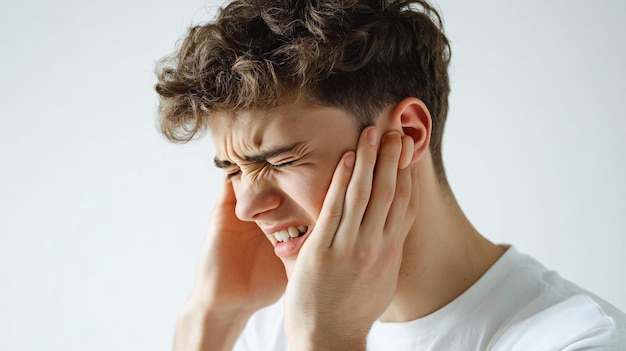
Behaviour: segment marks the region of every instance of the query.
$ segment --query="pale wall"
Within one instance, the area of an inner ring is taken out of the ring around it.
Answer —
[[[109,1],[105,2],[29,0],[2,4],[0,12],[0,141],[0,350],[169,350],[178,311],[191,288],[196,260],[220,173],[211,167],[213,153],[207,140],[184,146],[170,145],[155,130],[154,62],[172,49],[189,24],[206,20],[217,5],[199,0],[175,1]],[[496,242],[511,243],[621,308],[626,310],[626,280],[621,267],[626,266],[626,155],[624,103],[626,99],[626,21],[626,1],[524,1],[522,5],[504,5],[504,1],[444,1],[440,2],[453,48],[451,107],[444,151],[450,181],[461,204],[480,231]]]

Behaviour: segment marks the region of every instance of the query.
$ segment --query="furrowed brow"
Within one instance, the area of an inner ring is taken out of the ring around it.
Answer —
[[[257,163],[267,161],[267,159],[273,158],[283,154],[291,152],[303,143],[294,143],[289,145],[281,146],[276,147],[265,151],[256,155],[248,156],[243,157],[244,161],[252,163]]]
[[[289,145],[281,146],[270,149],[258,154],[249,156],[244,156],[243,159],[245,162],[254,163],[258,163],[267,161],[270,158],[276,157],[283,154],[291,152],[302,144],[301,142],[297,142]],[[217,156],[214,159],[214,163],[216,167],[222,169],[231,167],[233,164],[231,161],[218,159]]]

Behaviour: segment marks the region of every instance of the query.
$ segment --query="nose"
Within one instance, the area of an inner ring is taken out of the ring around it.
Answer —
[[[240,220],[247,221],[253,221],[258,219],[265,213],[277,208],[280,204],[280,196],[277,190],[270,184],[266,181],[259,180],[253,181],[243,177],[238,184],[234,184],[234,190],[236,199],[235,214]]]

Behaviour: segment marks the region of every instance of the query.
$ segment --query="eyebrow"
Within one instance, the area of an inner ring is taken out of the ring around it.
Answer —
[[[297,142],[292,144],[281,146],[275,147],[255,155],[248,156],[244,156],[242,159],[246,162],[253,163],[258,163],[266,161],[270,158],[276,157],[283,154],[290,152],[302,145],[302,142]],[[227,168],[233,165],[231,161],[219,159],[217,156],[214,159],[214,165],[218,168],[222,169]]]

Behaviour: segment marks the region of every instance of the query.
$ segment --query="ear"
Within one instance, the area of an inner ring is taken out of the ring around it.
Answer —
[[[401,130],[402,135],[407,135],[413,139],[413,154],[410,161],[411,165],[416,163],[428,149],[432,128],[432,121],[430,113],[425,104],[419,99],[413,97],[409,97],[398,103],[389,116],[389,124],[390,130]]]

